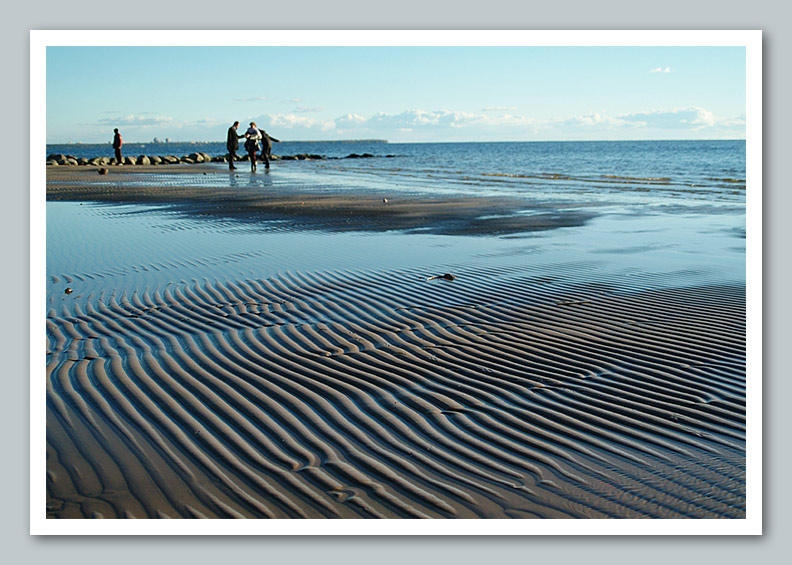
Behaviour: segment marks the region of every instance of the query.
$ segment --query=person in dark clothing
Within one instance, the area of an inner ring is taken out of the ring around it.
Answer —
[[[270,166],[271,153],[273,142],[280,142],[280,140],[270,136],[263,130],[259,130],[262,136],[262,142],[261,157],[265,164],[265,167],[267,170]]]
[[[123,163],[121,151],[122,141],[121,136],[118,129],[115,127],[114,132],[113,146],[115,154],[116,164],[119,165]]]
[[[235,121],[233,125],[228,129],[227,138],[228,162],[230,170],[236,169],[234,162],[237,158],[236,152],[239,147],[238,139],[244,137],[244,135],[238,135],[236,131],[239,125],[239,121]]]
[[[245,148],[248,153],[251,165],[251,172],[255,172],[257,168],[256,165],[256,152],[261,149],[260,142],[262,138],[261,133],[254,122],[250,122],[250,126],[246,132],[244,137],[246,137]]]

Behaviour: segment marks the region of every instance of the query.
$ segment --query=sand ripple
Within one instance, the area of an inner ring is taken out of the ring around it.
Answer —
[[[410,271],[293,273],[262,280],[195,282],[123,296],[69,302],[49,315],[47,337],[47,429],[48,515],[54,517],[211,517],[304,518],[326,517],[741,518],[745,512],[745,288],[731,285],[653,290],[651,279],[586,284],[585,273],[562,265],[541,275],[516,266],[455,272],[455,281],[426,280],[431,273]]]

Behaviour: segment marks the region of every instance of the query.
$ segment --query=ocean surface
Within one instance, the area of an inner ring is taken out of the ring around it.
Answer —
[[[486,193],[536,195],[563,197],[578,195],[621,195],[627,199],[631,193],[640,193],[639,200],[656,201],[668,196],[673,203],[685,200],[722,204],[744,202],[746,170],[746,149],[744,140],[713,141],[515,142],[489,143],[432,143],[410,144],[371,141],[349,142],[276,142],[273,153],[277,155],[315,154],[325,156],[327,161],[284,162],[279,165],[290,167],[290,172],[319,172],[334,176],[340,173],[355,173],[344,182],[352,188],[363,185],[367,188],[395,187],[422,192],[454,192],[481,195]],[[125,144],[124,155],[173,155],[180,157],[195,152],[205,152],[213,156],[226,155],[224,143],[189,143]],[[60,153],[81,157],[113,156],[110,144],[68,144],[64,145],[47,145],[47,154]],[[349,154],[374,154],[374,159],[345,159]]]

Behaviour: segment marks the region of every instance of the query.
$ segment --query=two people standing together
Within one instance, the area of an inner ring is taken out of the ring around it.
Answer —
[[[237,157],[236,152],[239,148],[239,139],[246,138],[245,145],[245,149],[249,155],[251,166],[251,172],[256,172],[256,152],[261,152],[261,158],[265,164],[265,168],[269,168],[269,162],[271,157],[272,143],[281,141],[270,136],[263,130],[258,129],[255,122],[251,122],[245,134],[240,135],[236,132],[240,122],[236,121],[228,130],[227,142],[229,170],[236,169],[234,162]]]

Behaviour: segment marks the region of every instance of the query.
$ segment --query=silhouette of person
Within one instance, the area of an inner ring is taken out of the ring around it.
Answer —
[[[244,135],[238,135],[236,131],[239,125],[239,121],[235,121],[231,127],[229,127],[227,135],[227,145],[229,169],[236,169],[234,162],[238,157],[236,153],[239,147],[238,139],[245,137]]]
[[[251,122],[249,127],[245,134],[246,139],[245,148],[249,155],[251,166],[251,172],[255,172],[257,168],[256,165],[256,152],[260,150],[260,141],[262,138],[261,133],[256,126],[255,122]]]
[[[260,130],[262,137],[262,142],[261,157],[265,164],[265,168],[268,169],[270,166],[271,154],[273,142],[280,142],[280,140],[270,136],[266,131]]]
[[[116,164],[119,165],[123,163],[122,154],[121,155],[122,140],[118,128],[114,128],[114,133],[113,146],[115,154]]]

